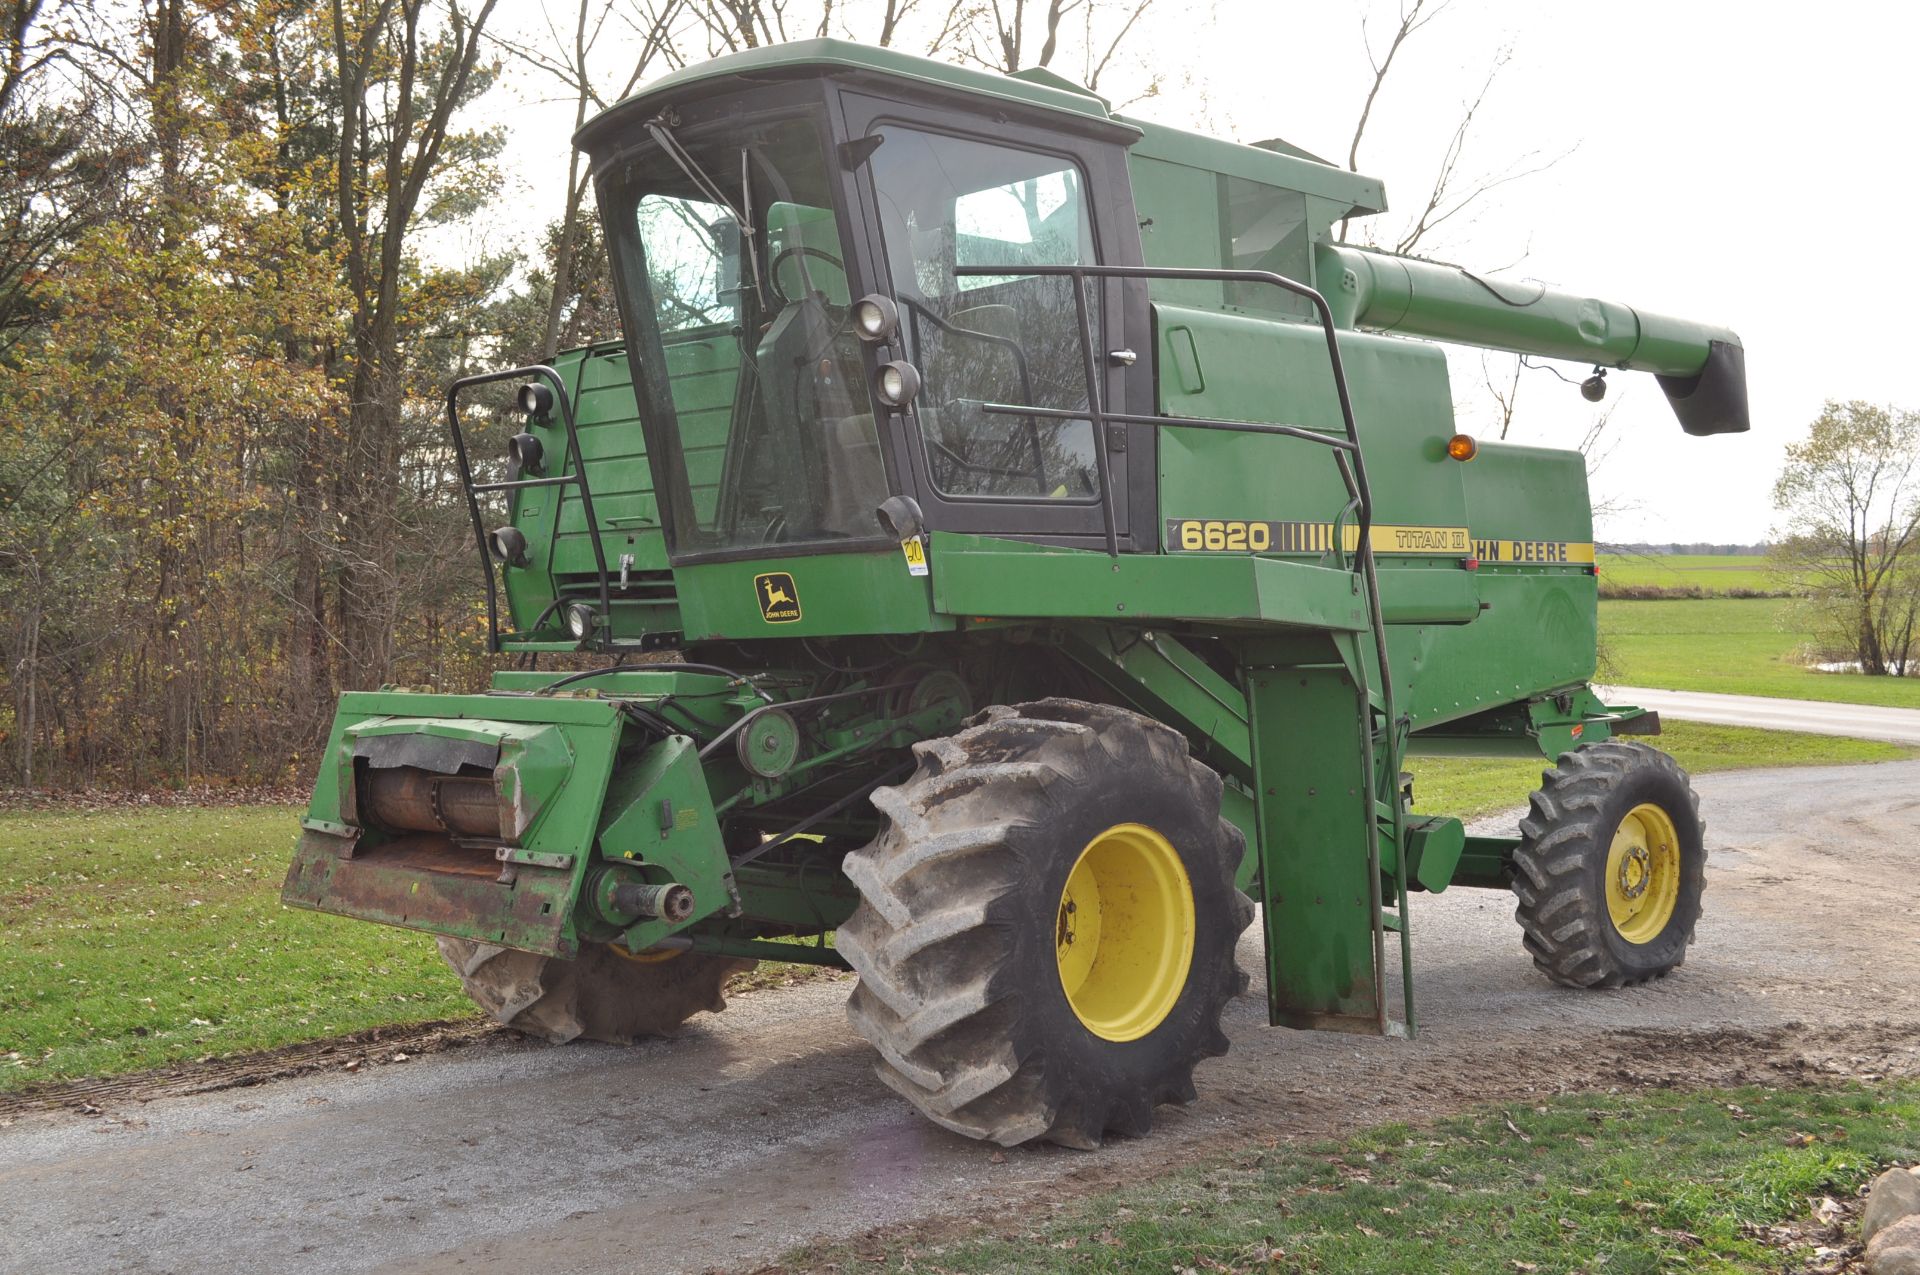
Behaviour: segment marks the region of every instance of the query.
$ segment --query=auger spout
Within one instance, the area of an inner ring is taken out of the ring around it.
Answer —
[[[1333,244],[1319,244],[1317,277],[1341,325],[1395,332],[1449,342],[1656,374],[1685,432],[1696,435],[1744,432],[1750,429],[1743,346],[1732,330],[1642,311],[1620,303],[1550,289],[1539,284],[1487,279],[1460,267]]]

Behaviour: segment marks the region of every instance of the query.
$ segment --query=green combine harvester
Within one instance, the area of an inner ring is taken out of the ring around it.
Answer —
[[[1156,1104],[1192,1100],[1194,1065],[1227,1049],[1222,1010],[1247,984],[1234,948],[1260,907],[1271,1023],[1393,1036],[1414,1030],[1409,896],[1464,886],[1514,892],[1524,947],[1551,980],[1583,989],[1635,985],[1680,965],[1701,911],[1703,831],[1686,773],[1633,736],[1657,733],[1654,715],[1595,697],[1596,583],[1586,468],[1577,452],[1485,442],[1457,433],[1443,352],[1424,338],[1592,365],[1591,397],[1609,369],[1653,372],[1689,435],[1748,429],[1743,349],[1733,332],[1334,242],[1335,224],[1384,209],[1383,187],[1278,141],[1236,145],[1114,115],[1098,97],[1043,71],[994,76],[849,43],[813,41],[751,51],[672,74],[583,129],[622,310],[624,339],[452,386],[447,462],[464,484],[486,582],[492,649],[521,657],[479,695],[396,687],[343,695],[283,897],[291,904],[431,932],[475,1000],[501,1022],[554,1039],[633,1040],[719,1008],[728,976],[766,958],[847,968],[859,976],[846,1010],[886,1083],[939,1125],[979,1139],[1095,1146],[1107,1132],[1146,1133]],[[1468,836],[1458,818],[1413,812],[1409,754],[1537,756],[1553,761],[1517,839]],[[513,412],[476,407],[489,387]]]

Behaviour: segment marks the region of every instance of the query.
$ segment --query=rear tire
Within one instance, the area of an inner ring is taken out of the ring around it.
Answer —
[[[1254,907],[1233,885],[1245,840],[1220,814],[1222,785],[1215,773],[1190,758],[1184,737],[1164,725],[1120,709],[1068,699],[987,709],[957,736],[917,744],[918,770],[906,783],[873,794],[887,825],[873,842],[844,860],[863,901],[836,934],[836,946],[861,978],[848,1003],[849,1021],[879,1051],[878,1076],[937,1124],[968,1136],[1009,1146],[1037,1139],[1090,1149],[1110,1130],[1144,1135],[1158,1103],[1192,1101],[1194,1065],[1229,1048],[1219,1024],[1226,1002],[1247,985],[1233,954]]]
[[[721,1012],[725,1007],[724,986],[732,975],[755,968],[756,961],[691,953],[634,956],[604,944],[584,944],[577,959],[567,960],[450,937],[437,938],[439,949],[475,1003],[498,1023],[559,1044],[584,1038],[624,1045],[642,1037],[669,1035],[697,1012]]]
[[[1607,741],[1563,754],[1532,797],[1514,858],[1516,913],[1535,964],[1558,984],[1583,988],[1619,988],[1664,976],[1682,964],[1702,910],[1706,857],[1703,826],[1687,773],[1668,755],[1638,742]]]

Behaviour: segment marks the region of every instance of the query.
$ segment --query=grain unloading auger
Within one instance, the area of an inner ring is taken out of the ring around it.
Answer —
[[[886,1082],[942,1126],[1004,1143],[1146,1131],[1155,1104],[1192,1098],[1194,1064],[1226,1049],[1221,1010],[1245,984],[1233,948],[1261,903],[1271,1022],[1379,1034],[1413,1028],[1408,896],[1470,886],[1514,891],[1527,949],[1552,979],[1585,988],[1640,983],[1680,964],[1699,913],[1704,847],[1687,776],[1635,736],[1658,722],[1594,696],[1596,586],[1585,468],[1577,453],[1475,441],[1456,432],[1441,350],[1408,334],[1656,374],[1690,434],[1747,429],[1742,347],[1730,332],[1332,243],[1334,223],[1384,207],[1380,186],[1275,142],[1243,147],[1113,116],[1100,100],[1041,72],[1004,78],[820,40],[750,52],[671,75],[584,129],[622,307],[624,340],[454,386],[448,420],[487,576],[491,644],[524,659],[482,695],[391,690],[344,695],[284,897],[291,903],[433,932],[479,1003],[505,1022],[560,1039],[664,1032],[719,1001],[729,973],[760,958],[848,966],[860,976],[847,1009]],[[1412,752],[1553,758],[1518,839],[1469,837],[1455,817],[1414,813],[1401,762]],[[522,381],[503,462],[472,444],[475,392]],[[618,657],[584,672],[539,671],[547,651]]]

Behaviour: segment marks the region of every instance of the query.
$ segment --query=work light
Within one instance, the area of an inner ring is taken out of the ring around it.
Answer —
[[[569,634],[577,640],[585,640],[594,630],[598,622],[598,614],[589,604],[576,602],[568,605],[565,610],[565,622]]]
[[[883,403],[895,409],[905,407],[920,391],[920,377],[916,369],[909,363],[903,360],[895,360],[881,365],[875,374],[874,385],[876,394]]]
[[[510,525],[495,529],[488,535],[488,545],[495,558],[511,566],[524,567],[528,562],[527,552],[528,544],[526,536],[516,527]]]
[[[855,302],[851,310],[852,323],[859,340],[869,344],[877,344],[890,340],[898,328],[898,310],[892,299],[880,294],[870,294]]]
[[[544,449],[540,440],[530,433],[522,432],[509,437],[507,446],[509,481],[518,480],[523,473],[540,474],[543,461]]]
[[[517,404],[521,411],[532,417],[544,416],[551,411],[554,399],[551,389],[544,384],[536,383],[528,383],[519,388],[516,395]]]

